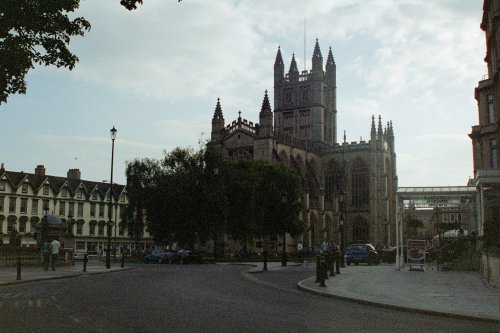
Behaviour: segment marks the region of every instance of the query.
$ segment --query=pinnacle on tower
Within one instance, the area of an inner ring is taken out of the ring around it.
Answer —
[[[217,98],[217,102],[216,107],[214,113],[213,120],[224,120],[222,111],[220,103],[220,98]]]
[[[312,70],[315,71],[322,71],[323,69],[323,60],[319,45],[318,39],[316,39],[316,42],[312,58]]]
[[[270,104],[268,96],[268,92],[269,91],[265,90],[265,95],[263,100],[261,109],[260,116],[267,115],[272,115],[271,107]]]
[[[276,66],[284,66],[284,64],[280,49],[280,46],[278,46],[278,49],[276,57],[274,66],[276,70]]]
[[[375,118],[373,114],[371,118],[372,119],[371,122],[371,136],[372,140],[375,138],[376,134],[375,122]]]
[[[377,131],[379,136],[382,136],[383,132],[382,124],[381,115],[379,115],[378,120],[378,131]]]
[[[299,73],[297,65],[294,54],[293,53],[292,58],[289,71],[289,77],[291,81],[295,81],[298,80]]]

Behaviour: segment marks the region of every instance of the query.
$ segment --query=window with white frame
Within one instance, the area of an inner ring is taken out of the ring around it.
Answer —
[[[447,214],[443,214],[442,217],[442,222],[448,222],[448,215]]]
[[[21,233],[25,233],[26,231],[26,220],[20,220],[19,225],[19,230],[17,230]]]
[[[100,203],[99,206],[99,217],[104,217],[105,207],[106,206],[102,203]]]
[[[64,201],[60,201],[59,206],[59,215],[61,216],[65,216],[66,206],[66,202]]]
[[[15,197],[10,197],[9,200],[9,213],[15,213],[16,211],[16,202],[17,198]]]
[[[89,235],[93,236],[95,235],[95,231],[96,223],[95,221],[91,221],[89,225]]]
[[[68,212],[68,216],[75,216],[74,213],[74,202],[69,202]]]
[[[82,198],[82,191],[80,188],[77,192],[77,198],[80,199]]]
[[[0,180],[0,191],[5,191],[6,185],[6,181],[4,180]]]
[[[66,197],[68,196],[68,192],[67,188],[63,188],[61,193],[61,197]]]
[[[90,215],[91,217],[95,217],[96,213],[96,205],[95,203],[91,203],[90,206]]]
[[[79,222],[81,221],[77,222],[76,234],[78,235],[82,235],[83,231],[83,221]]]
[[[24,193],[28,193],[28,185],[30,184],[26,183],[23,183],[22,186],[21,190],[23,194]]]
[[[79,217],[83,217],[83,205],[84,207],[83,203],[78,203],[78,207],[77,216]]]
[[[105,223],[101,223],[101,221],[98,225],[98,236],[104,236],[104,231]]]
[[[47,184],[46,183],[43,187],[43,195],[48,195],[49,193],[49,185]]]
[[[21,214],[27,214],[28,198],[21,198],[20,213]]]
[[[32,203],[31,214],[34,215],[38,215],[38,199],[32,199]]]

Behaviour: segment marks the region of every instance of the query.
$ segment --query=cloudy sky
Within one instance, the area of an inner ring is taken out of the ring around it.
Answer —
[[[109,180],[111,147],[109,131],[114,124],[118,130],[115,146],[115,182],[124,183],[125,161],[138,157],[161,157],[164,151],[179,146],[197,148],[199,140],[210,138],[211,120],[216,102],[220,98],[226,122],[236,119],[240,109],[243,117],[256,123],[265,90],[273,91],[273,65],[280,44],[287,71],[294,52],[300,70],[304,69],[304,21],[306,21],[306,69],[312,68],[310,60],[317,37],[325,60],[331,45],[337,66],[338,142],[346,129],[348,142],[369,139],[371,115],[381,115],[384,123],[392,119],[395,132],[399,186],[432,186],[463,185],[473,176],[471,143],[467,135],[478,120],[473,88],[487,71],[485,63],[485,37],[480,28],[482,0],[183,0],[147,0],[138,10],[130,12],[118,4],[119,0],[82,0],[78,15],[90,21],[93,28],[85,36],[72,39],[70,48],[81,59],[73,71],[48,67],[37,67],[28,74],[28,95],[13,95],[0,108],[0,160],[7,170],[33,172],[36,164],[44,164],[49,175],[65,176],[69,168],[80,168],[83,180]]]

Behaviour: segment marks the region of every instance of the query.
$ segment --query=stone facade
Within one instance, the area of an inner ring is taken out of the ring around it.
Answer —
[[[42,221],[44,217],[54,214],[60,217],[63,224],[70,228],[66,231],[73,241],[69,246],[82,250],[86,250],[91,254],[100,254],[107,244],[107,224],[108,220],[110,187],[109,183],[80,180],[81,174],[78,169],[70,169],[65,177],[61,177],[46,175],[44,165],[38,165],[33,174],[6,170],[2,164],[0,168],[0,234],[3,239],[3,243],[8,243],[10,233],[14,227],[21,236],[21,246],[37,246],[37,241],[35,237],[37,223]],[[119,220],[112,228],[112,244],[116,244],[119,252],[122,246],[131,250],[136,246],[135,241],[130,239],[127,232],[125,213],[128,202],[127,191],[125,186],[113,183],[113,221]],[[152,239],[145,229],[143,237],[138,244],[142,248],[153,243]]]
[[[337,142],[336,66],[331,49],[328,53],[325,69],[319,44],[316,40],[312,61],[312,70],[299,72],[293,55],[288,74],[285,70],[280,48],[278,49],[274,66],[274,112],[266,90],[259,116],[259,123],[253,123],[241,117],[241,112],[236,120],[226,125],[220,102],[218,98],[212,121],[211,144],[217,146],[229,156],[239,158],[274,160],[285,164],[296,170],[302,178],[304,194],[302,219],[307,222],[306,232],[301,238],[305,246],[318,246],[326,239],[340,243],[342,237],[345,244],[353,242],[369,242],[375,244],[394,244],[394,231],[390,227],[395,218],[395,196],[397,189],[395,142],[392,121],[383,126],[381,117],[371,116],[370,141],[347,142],[345,132],[341,143]]]
[[[499,59],[500,45],[500,2],[495,0],[485,0],[483,4],[483,13],[481,28],[486,34],[486,55],[484,59],[487,64],[488,73],[479,82],[474,94],[478,104],[478,116],[479,124],[472,127],[472,131],[469,135],[472,140],[475,183],[478,190],[478,233],[486,251],[483,255],[483,262],[482,271],[485,277],[495,286],[500,287],[500,274],[498,270],[498,256],[500,245],[500,166],[499,162],[500,156],[500,99],[500,63]]]

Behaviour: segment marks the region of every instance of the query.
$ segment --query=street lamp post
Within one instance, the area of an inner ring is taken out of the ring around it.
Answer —
[[[110,264],[111,241],[112,225],[113,225],[112,218],[112,212],[113,182],[113,173],[114,151],[114,143],[116,136],[117,131],[114,126],[110,131],[112,143],[111,167],[110,187],[109,198],[108,220],[107,235],[107,242],[106,263],[106,267],[109,269],[111,265]]]
[[[339,193],[340,214],[340,219],[339,226],[340,230],[341,246],[340,251],[341,249],[341,267],[345,267],[344,258],[344,193],[343,191]]]
[[[282,224],[283,222],[282,228],[283,226],[282,241],[282,265],[283,267],[287,266],[286,242],[286,234],[285,223],[286,225],[285,218],[286,220],[285,214],[284,214]],[[288,195],[285,189],[281,194],[281,201],[283,205],[283,210],[282,208],[283,213],[285,213],[285,206],[287,202],[288,198]]]

